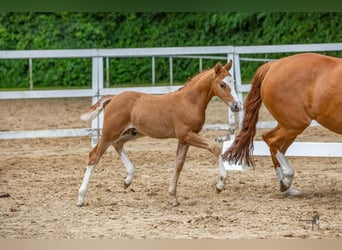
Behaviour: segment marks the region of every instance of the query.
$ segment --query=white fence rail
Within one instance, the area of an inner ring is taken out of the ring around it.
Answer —
[[[281,53],[342,51],[342,43],[334,43],[330,44],[314,44],[292,45],[249,46],[216,46],[194,47],[140,48],[112,49],[91,49],[69,50],[41,50],[19,51],[0,51],[0,59],[28,59],[32,63],[32,59],[53,58],[92,58],[92,85],[90,89],[68,90],[48,90],[12,91],[0,92],[0,100],[19,99],[50,98],[87,97],[92,97],[92,103],[96,102],[102,95],[115,94],[128,90],[128,88],[104,88],[104,67],[103,63],[105,58],[111,58],[148,57],[152,58],[152,87],[134,87],[134,90],[152,94],[163,94],[176,90],[180,86],[173,86],[173,62],[172,58],[198,58],[200,61],[200,70],[203,59],[211,59],[224,60],[233,59],[234,65],[232,72],[235,77],[239,99],[243,102],[243,93],[250,90],[250,84],[242,84],[240,61],[267,61],[267,59],[249,58],[244,58],[242,55]],[[101,114],[99,118],[94,120],[91,128],[77,129],[44,130],[32,131],[8,131],[0,132],[0,139],[36,138],[47,137],[91,136],[92,136],[92,144],[96,143],[100,133],[103,116]],[[161,87],[153,86],[155,82],[155,57],[170,57],[170,86],[165,86]],[[227,128],[233,131],[234,123],[234,115],[228,114],[228,124],[209,125],[205,128]],[[274,126],[274,121],[269,122],[262,121],[256,126],[265,128]],[[321,143],[321,146],[330,148],[329,146],[336,148],[336,144]],[[242,122],[242,111],[239,116],[239,122]],[[311,152],[307,152],[309,157]],[[314,156],[320,156],[315,153]],[[30,87],[33,88],[32,82]]]

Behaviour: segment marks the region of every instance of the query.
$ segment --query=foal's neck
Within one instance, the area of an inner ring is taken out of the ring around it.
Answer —
[[[183,93],[185,97],[186,98],[200,108],[206,109],[210,100],[211,100],[213,96],[213,92],[211,87],[212,77],[211,71],[210,71],[205,74],[201,76],[197,79],[195,79],[187,84],[186,88],[184,88]]]

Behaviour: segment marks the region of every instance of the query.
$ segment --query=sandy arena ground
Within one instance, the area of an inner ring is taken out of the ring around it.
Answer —
[[[207,151],[191,147],[178,185],[178,197],[181,205],[172,208],[168,190],[177,143],[175,139],[159,140],[144,138],[126,145],[126,151],[136,167],[136,175],[131,186],[125,190],[122,185],[126,174],[119,158],[112,149],[106,153],[93,173],[87,194],[85,207],[80,208],[76,206],[78,189],[82,180],[90,147],[90,138],[77,138],[10,140],[0,140],[0,239],[79,239],[83,238],[108,239],[237,239],[318,238],[342,238],[342,158],[330,158],[289,157],[288,161],[296,171],[293,187],[302,191],[302,196],[294,198],[285,197],[279,192],[275,173],[269,157],[255,157],[257,168],[253,171],[230,171],[225,190],[219,194],[214,193],[218,174],[214,157]],[[0,131],[90,127],[89,124],[79,121],[79,116],[90,104],[90,98],[0,101]],[[342,136],[334,134],[323,128],[310,128],[296,140],[342,142]],[[207,111],[207,124],[227,122],[226,106],[215,98],[210,104]],[[315,210],[320,214],[319,227],[303,220],[311,220]],[[213,138],[224,135],[225,131],[203,132],[206,137]],[[261,119],[268,117],[267,113],[263,110]],[[258,131],[257,139],[263,131]]]

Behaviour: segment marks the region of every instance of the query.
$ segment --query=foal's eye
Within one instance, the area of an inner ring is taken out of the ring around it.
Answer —
[[[221,81],[220,86],[223,90],[224,89],[226,88],[226,84],[222,82]]]

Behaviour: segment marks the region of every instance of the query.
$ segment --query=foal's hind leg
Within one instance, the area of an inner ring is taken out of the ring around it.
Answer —
[[[89,154],[88,166],[87,166],[82,183],[79,190],[79,195],[77,205],[79,206],[83,206],[84,204],[85,196],[88,186],[92,172],[94,168],[99,161],[104,152],[105,152],[110,144],[108,141],[101,139],[99,143],[95,146]]]
[[[294,170],[287,161],[284,155],[289,147],[293,142],[299,133],[300,134],[304,129],[290,129],[282,127],[278,125],[277,127],[268,132],[263,135],[263,138],[270,148],[271,155],[274,165],[277,177],[280,185],[280,189],[284,194],[292,196],[299,195],[300,193],[299,191],[290,188],[295,174]]]
[[[182,170],[189,147],[188,145],[183,145],[185,144],[178,143],[176,156],[172,178],[170,183],[169,192],[172,198],[172,204],[174,207],[179,205],[180,204],[177,199],[176,195],[177,189],[177,185],[180,173]]]
[[[135,169],[134,165],[132,164],[127,155],[123,147],[126,142],[137,139],[144,136],[144,135],[140,133],[134,128],[129,128],[121,134],[121,135],[113,144],[114,147],[116,151],[120,156],[121,160],[123,163],[126,169],[128,175],[124,181],[124,187],[125,189],[129,187],[134,177]]]

